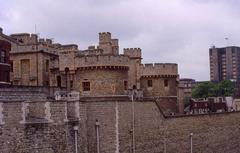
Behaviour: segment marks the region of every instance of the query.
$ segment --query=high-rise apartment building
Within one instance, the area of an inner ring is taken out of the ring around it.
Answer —
[[[233,46],[221,48],[216,48],[214,45],[213,47],[209,49],[210,65],[210,75],[211,81],[215,82],[219,82],[223,80],[227,80],[240,81],[240,47]]]

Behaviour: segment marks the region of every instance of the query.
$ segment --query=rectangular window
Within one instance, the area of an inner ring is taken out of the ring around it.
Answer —
[[[127,90],[128,88],[128,81],[124,81],[124,90]]]
[[[148,87],[152,87],[152,80],[148,80],[147,83]]]
[[[6,63],[6,51],[4,50],[0,50],[0,62],[2,63]]]
[[[90,82],[82,82],[83,91],[90,91]]]
[[[164,87],[168,87],[168,80],[166,78],[164,81]]]

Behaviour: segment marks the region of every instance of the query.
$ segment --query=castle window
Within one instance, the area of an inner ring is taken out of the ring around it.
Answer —
[[[164,87],[168,87],[168,80],[166,78],[164,81]]]
[[[127,90],[128,88],[128,81],[124,81],[124,90]]]
[[[152,80],[147,80],[147,83],[148,87],[152,87]]]
[[[90,82],[82,82],[83,91],[90,91]]]
[[[6,51],[4,50],[0,50],[0,63],[5,63],[6,61]]]

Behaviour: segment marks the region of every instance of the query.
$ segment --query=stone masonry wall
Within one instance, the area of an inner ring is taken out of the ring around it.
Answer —
[[[73,126],[78,125],[80,130],[78,132],[78,149],[82,152],[86,152],[86,139],[85,130],[86,126],[82,125],[86,121],[84,107],[81,107],[81,111],[79,110],[74,110],[82,113],[76,113],[80,116],[74,120],[68,120],[67,116],[65,112],[67,106],[65,101],[49,101],[33,102],[11,101],[8,102],[4,101],[0,101],[0,153],[18,153],[22,152],[27,153],[37,152],[42,153],[70,153],[75,151],[74,140],[74,133]],[[79,120],[81,115],[84,120]]]
[[[78,146],[79,152],[88,153],[95,153],[97,148],[96,131],[96,119],[100,123],[99,127],[100,145],[100,152],[107,153],[131,153],[134,145],[137,153],[186,153],[190,151],[189,144],[190,141],[189,136],[193,132],[193,148],[194,152],[221,153],[233,153],[240,152],[239,144],[240,140],[239,134],[240,116],[240,112],[214,114],[179,116],[164,116],[156,103],[152,101],[136,102],[131,102],[128,97],[113,97],[91,98],[87,98],[69,102],[63,101],[50,101],[46,99],[43,101],[19,101],[15,100],[7,101],[3,98],[0,101],[0,152],[5,153],[18,153],[22,152],[27,153],[33,152],[46,153],[70,153],[74,152],[74,135],[73,126],[79,125],[78,138]],[[36,118],[26,118],[29,113]],[[133,128],[133,108],[134,110],[134,131]],[[135,141],[133,142],[133,132]],[[36,107],[40,110],[35,111]]]
[[[193,146],[194,152],[223,153],[232,153],[239,152],[240,148],[238,147],[240,138],[239,135],[239,129],[240,113],[238,112],[234,113],[220,114],[200,115],[194,116],[168,117],[166,118],[161,114],[157,106],[154,102],[137,102],[134,104],[135,112],[134,132],[135,134],[135,148],[137,153],[162,153],[166,152],[175,153],[181,153],[190,152],[189,142],[190,143],[189,135],[192,131],[193,135]],[[114,152],[127,153],[131,152],[132,148],[132,102],[95,102],[87,104],[89,109],[87,109],[89,121],[87,125],[91,124],[91,128],[88,128],[88,133],[89,151],[91,153],[96,151],[96,142],[94,125],[95,119],[98,119],[100,123],[100,144],[101,152],[110,153]]]
[[[144,96],[149,97],[167,96],[177,96],[177,79],[176,77],[172,78],[162,77],[142,77],[141,80],[141,88],[143,89],[144,95]],[[148,85],[148,80],[152,80],[152,85],[150,88]],[[167,81],[167,86],[165,86],[165,81]]]
[[[77,82],[73,85],[75,90],[80,92],[80,95],[89,96],[93,96],[112,95],[123,95],[124,93],[124,81],[128,81],[128,71],[126,70],[78,70],[76,73],[75,82]],[[83,91],[83,82],[90,82],[90,91]]]
[[[142,64],[141,67],[140,71],[141,75],[145,76],[145,75],[149,76],[154,75],[178,75],[178,69],[177,64],[167,63],[151,63],[149,64]]]

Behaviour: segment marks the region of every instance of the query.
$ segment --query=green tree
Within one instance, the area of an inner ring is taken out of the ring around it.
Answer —
[[[234,90],[234,83],[232,81],[228,80],[225,80],[219,83],[219,88],[221,91],[221,96],[233,96]]]
[[[212,90],[212,86],[213,86],[211,82],[205,82],[207,83],[202,83],[197,86],[194,87],[192,93],[192,97],[195,98],[205,98],[209,96],[209,94],[213,92],[214,91],[210,91]]]
[[[209,97],[226,96],[232,96],[234,92],[234,83],[232,81],[228,80],[225,80],[219,83],[214,83],[210,82],[202,83],[197,86],[194,87],[192,91],[192,97],[195,98],[205,98]]]

